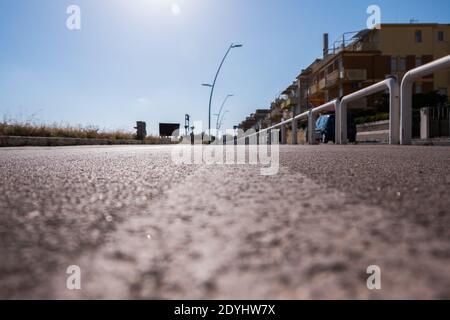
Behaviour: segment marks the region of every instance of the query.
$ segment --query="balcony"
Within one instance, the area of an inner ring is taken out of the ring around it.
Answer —
[[[367,80],[367,70],[365,69],[347,69],[349,70],[345,70],[345,80],[356,81],[362,81]]]
[[[317,93],[318,91],[318,86],[319,85],[315,84],[313,85],[309,88],[309,90],[311,95],[313,95]]]
[[[379,43],[377,42],[359,42],[355,44],[354,45],[354,50],[357,51],[372,51],[379,50]]]
[[[274,108],[272,109],[271,109],[270,113],[270,117],[278,117],[276,116],[281,115],[281,109],[279,108]]]
[[[284,100],[281,105],[281,109],[287,109],[293,107],[297,104],[295,98],[289,98],[285,100]]]
[[[320,80],[318,85],[319,89],[320,90],[324,89],[326,86],[327,81],[325,77],[324,79],[322,79]]]
[[[333,72],[327,75],[326,87],[331,87],[336,84],[339,78],[340,78],[340,74],[339,70],[334,70]]]

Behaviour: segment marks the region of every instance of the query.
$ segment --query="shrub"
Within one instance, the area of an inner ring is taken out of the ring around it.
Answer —
[[[135,134],[120,130],[113,130],[111,131],[101,130],[97,127],[93,126],[87,126],[85,127],[81,126],[75,127],[67,125],[59,125],[55,123],[50,125],[36,124],[2,121],[4,122],[0,122],[0,136],[18,136],[41,137],[51,137],[74,138],[106,139],[119,140],[135,140],[136,138]],[[146,140],[153,141],[159,141],[159,137],[153,137],[149,136]]]
[[[389,120],[389,113],[376,113],[378,114],[366,116],[355,118],[355,123],[357,124],[361,124],[380,121],[387,120]]]

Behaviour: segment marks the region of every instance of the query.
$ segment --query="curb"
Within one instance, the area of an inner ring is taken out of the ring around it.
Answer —
[[[173,143],[168,139],[162,139],[158,142],[149,141],[131,140],[121,140],[99,139],[70,138],[44,137],[30,137],[8,136],[0,136],[0,147],[10,147],[33,146],[66,146],[89,145],[146,145],[169,144]]]

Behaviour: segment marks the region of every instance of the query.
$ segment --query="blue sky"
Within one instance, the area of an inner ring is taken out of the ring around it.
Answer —
[[[229,111],[224,126],[231,127],[257,108],[267,108],[276,95],[289,84],[299,72],[321,54],[323,32],[329,32],[332,41],[345,31],[354,31],[365,28],[367,16],[366,10],[369,5],[376,4],[382,8],[382,22],[408,22],[412,18],[425,22],[450,23],[450,0],[423,1],[409,0],[392,1],[358,0],[121,0],[0,0],[0,115],[21,120],[32,118],[37,122],[70,124],[97,125],[103,128],[132,130],[136,120],[147,121],[150,133],[157,133],[158,122],[184,122],[184,114],[189,113],[196,120],[207,122],[209,90],[199,85],[211,81],[222,57],[230,42],[242,43],[245,47],[232,51],[219,78],[213,106],[215,113],[228,92],[235,95],[226,106]],[[66,28],[66,8],[73,4],[80,6],[82,17],[82,30],[72,32]]]

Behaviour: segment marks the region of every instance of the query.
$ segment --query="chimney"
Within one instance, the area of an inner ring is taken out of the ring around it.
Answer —
[[[328,33],[324,33],[323,38],[323,56],[324,58],[328,56],[329,48],[329,35]]]

